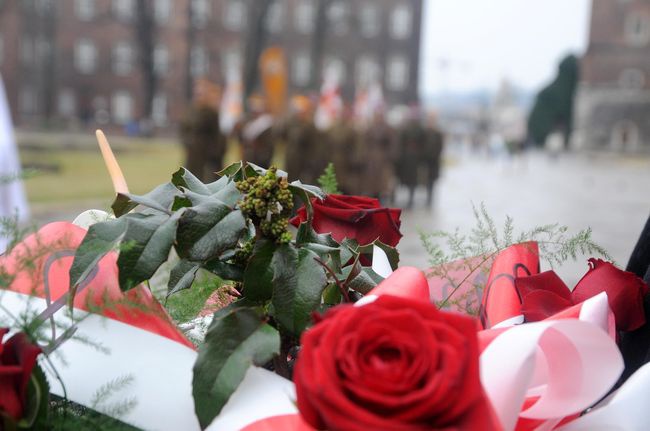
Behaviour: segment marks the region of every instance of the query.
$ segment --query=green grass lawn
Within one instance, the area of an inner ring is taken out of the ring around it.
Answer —
[[[71,149],[44,146],[37,148],[29,146],[20,149],[20,157],[24,166],[34,166],[35,174],[25,182],[30,203],[37,204],[49,203],[64,204],[68,202],[91,200],[104,200],[109,204],[114,196],[111,182],[98,148]],[[158,185],[169,180],[172,173],[182,165],[183,156],[181,147],[172,143],[153,140],[149,142],[135,142],[130,145],[116,148],[116,156],[126,178],[131,192],[138,194],[146,192]]]

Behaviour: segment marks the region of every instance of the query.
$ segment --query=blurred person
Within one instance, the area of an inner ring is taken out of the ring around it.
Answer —
[[[216,180],[216,172],[220,171],[223,165],[223,159],[226,149],[226,140],[220,129],[220,122],[218,108],[220,100],[220,89],[205,79],[200,79],[195,82],[194,88],[193,101],[180,123],[180,136],[186,152],[186,160],[185,167],[202,181],[209,182]]]
[[[422,163],[425,171],[424,177],[426,182],[427,198],[427,207],[430,207],[433,201],[434,186],[439,177],[441,166],[444,141],[444,136],[439,128],[436,115],[432,112],[429,116],[424,132]]]
[[[10,242],[11,232],[10,233],[11,220],[18,222],[26,221],[29,217],[29,211],[23,185],[20,179],[21,167],[13,130],[12,121],[2,78],[0,75],[0,254],[4,253]]]
[[[289,116],[287,120],[278,126],[278,135],[286,142],[285,167],[291,180],[298,179],[307,184],[314,184],[322,172],[317,172],[319,160],[313,160],[319,156],[319,143],[320,137],[313,120],[313,104],[309,98],[298,94],[291,99]]]
[[[365,145],[366,141],[358,132],[354,125],[352,111],[349,106],[345,106],[343,114],[339,115],[334,124],[325,134],[325,142],[320,145],[324,161],[331,161],[334,165],[340,192],[344,194],[357,195],[366,193],[365,168],[370,155]]]
[[[254,94],[249,97],[248,102],[249,112],[244,118],[239,127],[238,134],[244,160],[264,168],[269,168],[273,157],[275,137],[273,129],[274,121],[273,116],[268,112],[265,99],[260,94]]]
[[[415,191],[418,184],[418,169],[423,150],[423,143],[425,140],[425,132],[421,120],[419,107],[411,107],[407,121],[403,124],[399,133],[399,146],[400,150],[398,158],[398,176],[401,184],[408,188],[408,200],[407,209],[413,208]]]
[[[395,168],[395,161],[398,157],[398,146],[396,132],[387,122],[383,110],[378,109],[374,113],[371,123],[363,132],[363,140],[365,144],[365,156],[367,160],[363,173],[363,194],[379,198],[384,203],[394,203],[397,183]]]

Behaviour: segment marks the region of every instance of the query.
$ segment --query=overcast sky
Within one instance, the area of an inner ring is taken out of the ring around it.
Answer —
[[[434,95],[442,91],[463,92],[479,89],[495,89],[504,77],[517,86],[532,90],[538,89],[554,76],[558,61],[569,52],[583,53],[587,43],[591,0],[425,0],[423,31],[421,82],[422,95]]]

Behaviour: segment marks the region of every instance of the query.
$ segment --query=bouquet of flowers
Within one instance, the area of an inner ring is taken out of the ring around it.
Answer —
[[[629,365],[623,382],[624,360],[617,344],[647,326],[643,302],[649,288],[641,279],[602,260],[590,259],[590,269],[572,291],[552,272],[540,272],[540,250],[544,243],[524,242],[505,247],[486,259],[483,255],[442,265],[427,276],[417,268],[399,267],[400,210],[381,207],[377,199],[327,194],[316,187],[289,180],[285,172],[240,162],[223,170],[218,181],[206,185],[182,168],[170,180],[142,197],[120,192],[112,206],[113,215],[85,214],[73,223],[53,223],[27,238],[0,259],[3,315],[13,318],[12,336],[1,330],[0,365],[0,429],[51,427],[51,423],[95,411],[120,419],[120,424],[146,429],[283,430],[538,430],[643,429],[649,417],[637,404],[650,389],[650,368]],[[228,284],[233,295],[214,313],[203,339],[192,343],[173,321],[160,301],[192,287],[196,278],[209,272]],[[157,299],[151,279],[167,278],[165,297]],[[485,270],[486,278],[475,284],[465,282],[476,269]],[[478,297],[476,307],[463,307],[452,298]]]

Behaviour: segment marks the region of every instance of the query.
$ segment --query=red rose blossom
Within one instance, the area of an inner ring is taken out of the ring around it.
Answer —
[[[41,353],[41,349],[37,346],[29,342],[27,336],[23,333],[18,333],[13,336],[4,344],[2,340],[8,331],[8,329],[0,328],[0,415],[5,415],[17,421],[23,417],[25,408],[27,388],[32,371],[36,363],[37,356]]]
[[[645,315],[643,305],[643,300],[648,291],[648,286],[635,274],[621,270],[609,262],[593,258],[589,260],[590,268],[572,292],[553,271],[549,271],[528,277],[520,277],[515,280],[515,284],[522,301],[522,313],[528,322],[543,320],[569,307],[583,302],[603,292],[607,292],[608,302],[616,320],[617,330],[630,331],[640,328],[645,322]]]
[[[400,232],[400,221],[401,209],[381,207],[378,199],[361,196],[351,196],[330,194],[324,200],[312,199],[312,204],[314,212],[313,223],[314,230],[319,233],[330,233],[335,240],[339,242],[346,238],[355,239],[361,245],[367,245],[378,239],[382,242],[393,247],[397,245],[402,236]],[[298,226],[307,220],[306,208],[302,207],[298,211],[296,217],[290,220],[293,225]]]
[[[321,321],[302,335],[302,346],[294,371],[298,407],[305,421],[316,428],[332,431],[356,431],[379,430],[385,431],[448,430],[495,430],[493,415],[480,383],[476,323],[473,319],[462,315],[439,311],[430,303],[386,295],[365,306],[341,305],[327,312]]]

